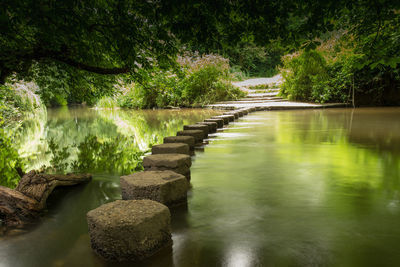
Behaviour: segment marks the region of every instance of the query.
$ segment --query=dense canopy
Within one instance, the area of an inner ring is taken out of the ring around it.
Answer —
[[[129,74],[123,77],[137,80],[145,73],[156,68],[173,68],[176,63],[176,56],[183,49],[204,52],[224,52],[242,42],[264,46],[272,42],[281,44],[288,51],[294,48],[314,48],[318,43],[315,38],[326,32],[339,29],[349,32],[360,45],[362,52],[366,56],[360,64],[360,69],[364,66],[395,68],[400,61],[397,51],[399,40],[399,1],[390,0],[324,1],[298,0],[268,1],[238,1],[224,0],[210,1],[190,0],[153,1],[117,0],[66,0],[62,1],[50,0],[4,0],[0,8],[1,35],[0,40],[0,85],[15,74],[17,79],[35,80],[41,89],[49,86],[51,92],[65,86],[71,91],[92,87],[103,94],[115,81],[115,74]]]
[[[140,68],[149,68],[155,64],[163,66],[170,64],[181,45],[208,50],[219,49],[233,45],[240,40],[250,39],[264,44],[281,36],[297,43],[305,32],[311,38],[316,30],[327,30],[335,10],[342,1],[325,1],[321,2],[309,1],[186,1],[179,0],[171,1],[146,1],[118,0],[110,1],[90,0],[86,1],[68,0],[63,1],[27,0],[4,0],[2,6],[0,15],[2,36],[0,40],[1,52],[0,58],[1,80],[2,84],[11,73],[16,72],[25,76],[33,65],[55,63],[59,69],[73,68],[99,74],[135,73]]]

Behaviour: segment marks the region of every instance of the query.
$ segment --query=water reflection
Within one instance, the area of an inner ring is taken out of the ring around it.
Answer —
[[[400,108],[384,109],[359,109],[355,111],[343,109],[302,111],[257,112],[241,119],[212,138],[204,149],[204,153],[197,153],[192,168],[192,190],[189,195],[188,206],[172,210],[173,247],[162,251],[145,262],[133,266],[400,266],[400,230],[398,226],[400,216]],[[49,213],[35,229],[27,234],[0,240],[0,264],[11,266],[39,265],[44,266],[116,266],[116,264],[107,264],[92,253],[89,245],[85,217],[86,211],[103,203],[120,197],[117,178],[101,174],[86,186],[65,192],[49,206]],[[106,112],[93,118],[112,122],[116,117],[121,122],[115,130],[122,135],[129,127],[122,127],[132,116],[128,113],[116,114]],[[159,114],[159,119],[138,130],[136,136],[151,140],[151,131],[167,123],[162,122],[164,115]],[[164,128],[160,132],[169,134],[168,129]],[[173,121],[168,121],[169,125],[178,125]],[[140,118],[146,118],[145,111]]]
[[[110,142],[118,139],[130,141],[129,147],[136,146],[137,150],[146,151],[154,144],[161,143],[164,136],[176,135],[176,132],[182,129],[184,124],[189,124],[202,120],[219,113],[211,110],[196,110],[192,109],[172,110],[124,110],[120,109],[114,110],[98,109],[98,110],[81,107],[72,108],[64,107],[56,109],[49,109],[47,117],[40,117],[34,121],[29,121],[22,127],[16,141],[19,145],[19,154],[28,161],[28,169],[38,169],[44,165],[51,165],[50,162],[52,156],[49,152],[49,141],[52,140],[61,148],[68,147],[71,155],[68,161],[70,163],[77,159],[78,150],[73,147],[86,141],[89,136],[95,136],[99,142]],[[124,172],[115,167],[118,173]]]

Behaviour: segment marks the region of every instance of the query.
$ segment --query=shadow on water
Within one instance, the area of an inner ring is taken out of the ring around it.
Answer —
[[[398,224],[400,217],[400,108],[379,108],[375,109],[343,109],[258,112],[243,118],[211,137],[208,145],[197,151],[192,168],[192,188],[188,196],[188,204],[171,209],[173,244],[142,263],[106,263],[92,252],[87,231],[86,212],[102,204],[120,198],[118,175],[96,174],[92,182],[84,185],[58,190],[49,200],[48,211],[34,229],[26,234],[6,237],[0,240],[0,264],[7,266],[396,266],[400,265],[400,231]],[[45,132],[47,137],[54,136],[60,142],[70,143],[90,133],[104,139],[113,138],[116,134],[131,136],[144,146],[167,135],[172,135],[185,124],[196,122],[211,114],[198,111],[165,114],[161,111],[119,112],[75,110],[56,115],[50,112]]]

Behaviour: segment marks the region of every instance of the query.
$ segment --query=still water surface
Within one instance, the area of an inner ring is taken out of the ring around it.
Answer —
[[[173,246],[162,251],[145,262],[125,266],[400,266],[400,108],[352,109],[256,112],[239,120],[211,137],[203,152],[197,151],[192,168],[192,182],[193,188],[189,194],[188,206],[172,209],[172,224]],[[113,266],[104,262],[93,253],[90,248],[85,215],[87,211],[107,202],[120,198],[118,175],[99,174],[87,185],[57,191],[49,201],[48,212],[37,226],[26,234],[6,237],[0,240],[0,265],[9,266]],[[83,128],[101,135],[138,131],[137,136],[143,140],[152,140],[153,136],[173,135],[185,123],[193,123],[211,115],[209,111],[159,111],[157,122],[149,123],[155,115],[149,115],[135,124],[130,121],[139,116],[134,111],[128,116],[119,111],[107,116],[96,113],[90,114],[92,121],[107,119],[110,123],[105,126],[101,123],[93,124],[81,118],[82,111],[73,116],[71,112],[62,116],[50,113],[44,131],[48,136],[53,131],[61,142],[71,135],[78,139]],[[179,123],[171,123],[169,119],[174,113]],[[65,127],[60,126],[62,121],[71,126]],[[74,132],[71,125],[75,125],[79,131]]]

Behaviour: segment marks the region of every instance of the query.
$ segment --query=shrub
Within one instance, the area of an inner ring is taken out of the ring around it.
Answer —
[[[40,97],[43,103],[47,106],[62,106],[70,104],[78,104],[85,103],[89,105],[93,105],[103,97],[108,96],[112,96],[116,91],[115,85],[118,81],[117,76],[111,75],[105,75],[89,73],[66,66],[60,63],[51,63],[47,64],[34,64],[27,75],[23,77],[35,81],[37,88],[35,91]],[[22,78],[17,76],[16,78]]]
[[[35,113],[38,109],[42,109],[44,108],[39,98],[33,91],[37,88],[35,84],[31,83],[19,83],[8,85],[0,85],[0,116],[4,119],[5,126],[19,120],[25,115]]]
[[[200,56],[197,53],[193,54],[186,54],[178,58],[178,62],[181,68],[174,72],[159,70],[154,70],[143,82],[129,85],[122,89],[122,95],[118,98],[118,102],[121,107],[136,108],[163,108],[173,106],[187,107],[194,106],[199,106],[222,100],[235,99],[244,95],[240,90],[232,86],[230,82],[229,61],[221,56],[212,54]]]
[[[19,181],[22,172],[24,168],[24,164],[19,156],[14,140],[20,129],[21,121],[25,118],[41,114],[46,114],[45,108],[42,104],[38,96],[33,93],[33,90],[37,87],[32,83],[27,83],[21,82],[10,85],[1,85],[0,88],[0,166],[0,185],[6,186],[12,188],[16,186]]]
[[[14,148],[12,139],[8,133],[2,128],[0,130],[0,185],[12,188],[16,187],[19,181],[20,177],[19,173],[24,169],[24,165],[21,159],[18,154],[17,150]]]
[[[296,54],[284,57],[283,75],[285,80],[281,93],[285,96],[297,100],[324,102],[349,102],[354,92],[354,101],[356,106],[369,105],[400,105],[400,17],[391,11],[391,15],[379,17],[378,30],[373,27],[364,28],[361,24],[347,30],[339,30],[326,34],[327,38],[313,51],[301,51]],[[317,44],[320,42],[314,41],[308,44]]]
[[[282,86],[282,94],[286,95],[289,99],[294,100],[317,101],[322,101],[327,98],[325,95],[324,85],[325,87],[324,81],[326,81],[328,76],[328,69],[326,61],[320,53],[314,50],[311,51],[306,51],[294,56],[286,56],[284,59],[284,70],[282,74],[285,81]]]
[[[241,43],[225,51],[231,62],[232,66],[234,66],[242,72],[247,76],[256,77],[270,77],[278,73],[277,67],[281,64],[281,57],[283,54],[283,48],[280,46],[278,41],[274,41],[267,46],[258,46],[251,42]]]
[[[96,105],[96,108],[99,108],[110,109],[118,107],[118,103],[116,99],[114,97],[106,96],[108,97],[104,97],[99,100]]]

